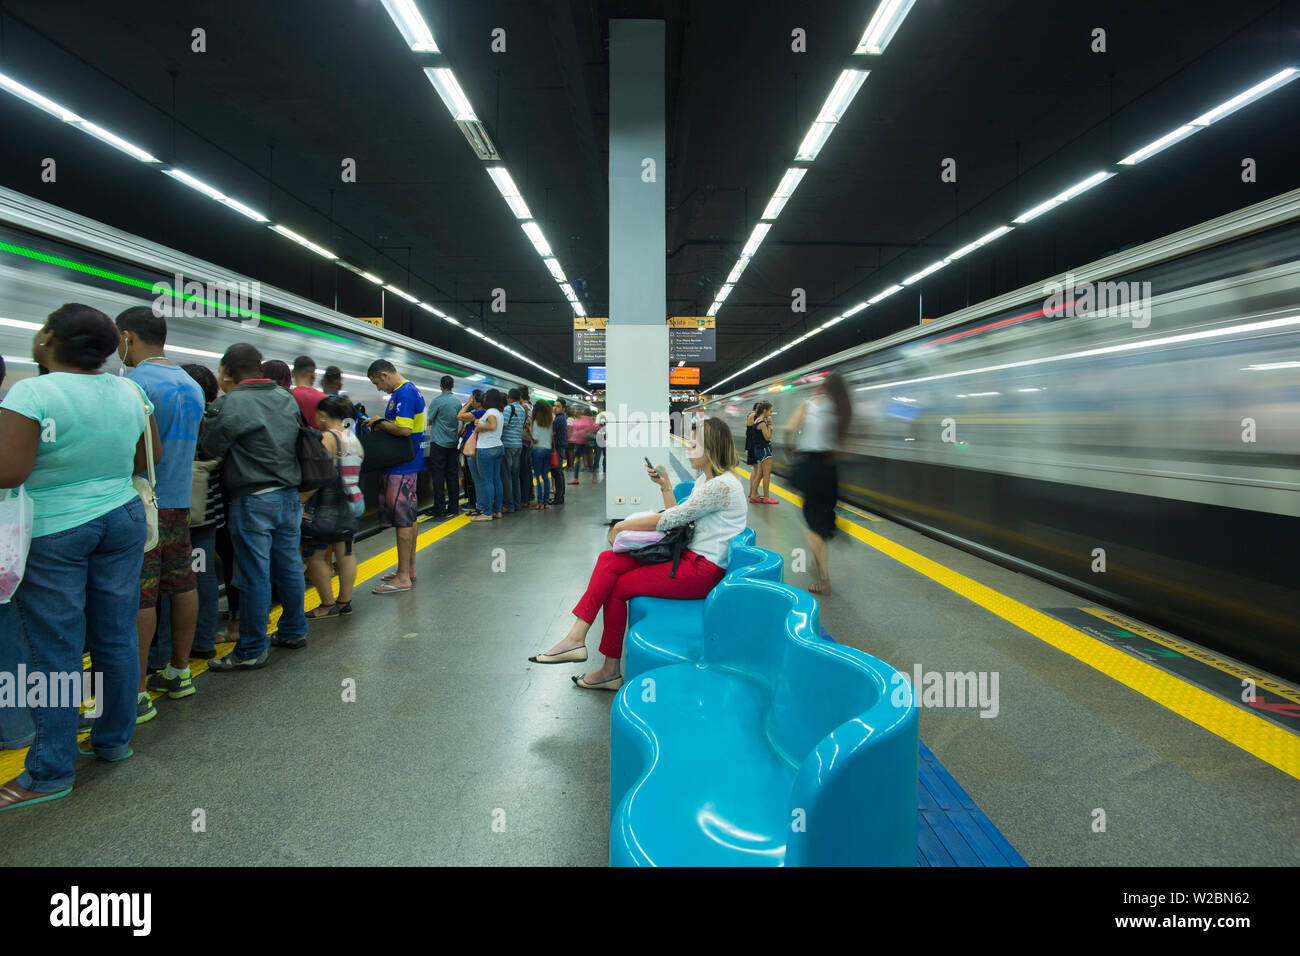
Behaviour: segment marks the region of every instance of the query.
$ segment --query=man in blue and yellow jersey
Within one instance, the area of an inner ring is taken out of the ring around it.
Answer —
[[[371,420],[367,425],[373,429],[408,439],[412,442],[414,454],[411,460],[385,471],[381,480],[379,514],[381,526],[396,528],[398,565],[395,573],[385,576],[385,583],[374,589],[373,593],[382,594],[411,590],[414,582],[414,558],[416,537],[417,479],[424,466],[423,446],[425,427],[425,399],[415,385],[401,377],[392,363],[385,360],[376,360],[368,369],[369,380],[381,391],[389,394],[383,420]]]

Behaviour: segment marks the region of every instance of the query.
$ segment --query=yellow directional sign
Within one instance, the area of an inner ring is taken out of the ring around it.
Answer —
[[[697,317],[683,316],[674,316],[667,319],[669,328],[684,329],[691,328],[716,329],[716,316],[701,316]]]
[[[608,322],[608,317],[575,316],[573,320],[573,327],[575,331],[582,330],[605,330]]]
[[[354,317],[359,321],[365,322],[373,325],[379,328],[383,328],[383,317]]]

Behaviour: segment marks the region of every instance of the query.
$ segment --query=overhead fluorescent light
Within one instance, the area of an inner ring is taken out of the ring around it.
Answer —
[[[0,86],[12,94],[66,123],[82,122],[82,118],[75,113],[50,100],[4,74],[0,72]]]
[[[1055,202],[1063,203],[1075,197],[1114,176],[1114,172],[1099,171],[1054,197]]]
[[[522,228],[532,243],[537,252],[545,259],[553,256],[552,251],[543,234],[539,225],[534,221],[530,221],[522,223]]]
[[[946,258],[950,261],[954,261],[963,257],[976,249],[981,247],[1012,230],[1012,226],[1003,226],[977,239],[953,253]]]
[[[844,320],[846,316],[839,315],[823,323],[819,328],[825,329],[833,326]]]
[[[850,309],[842,313],[842,318],[848,318],[867,308],[869,303],[863,302],[856,305]]]
[[[478,119],[473,108],[450,68],[425,68],[424,72],[439,94],[455,121],[477,121]]]
[[[939,260],[917,273],[903,280],[902,283],[905,286],[913,284],[923,278],[944,267],[948,263],[943,260]]]
[[[775,196],[770,199],[761,216],[761,219],[770,221],[776,219],[788,201],[788,197],[779,197]]]
[[[518,219],[531,219],[532,217],[524,200],[506,168],[502,166],[487,167],[487,172],[513,212]]]
[[[812,161],[816,159],[820,151],[835,128],[835,123],[813,122],[798,149],[794,159],[804,161]]]
[[[413,0],[380,0],[383,4],[411,50],[417,52],[440,52],[429,27],[421,15]]]
[[[549,257],[543,260],[546,267],[555,280],[562,283],[567,281],[567,277],[560,266],[557,259]]]
[[[576,294],[569,283],[564,282],[559,284],[562,292],[568,300],[572,302],[577,300]]]
[[[897,284],[890,287],[868,300],[868,305],[873,305],[887,297],[901,290],[904,286]]]
[[[1027,223],[1060,204],[1060,200],[1054,198],[1048,200],[1013,219],[1013,223],[1022,224]]]
[[[801,167],[790,167],[784,174],[774,194],[775,196],[787,198],[791,196],[807,172],[807,168]]]
[[[734,285],[738,280],[750,261],[750,257],[742,256],[736,263],[731,272],[725,281],[725,284]]]
[[[857,69],[845,69],[840,74],[816,119],[820,123],[838,123],[841,119],[870,72]]]
[[[72,125],[142,162],[159,164],[161,161],[153,155],[95,124],[88,121],[78,119],[71,121]]]
[[[259,222],[269,222],[268,218],[259,212],[229,197],[223,197],[219,202],[249,218]]]
[[[267,217],[245,205],[234,200],[209,185],[179,169],[172,168],[160,170],[168,176],[256,221],[263,222],[270,221]],[[330,254],[327,258],[338,258]],[[301,236],[294,240],[300,242]],[[305,244],[306,240],[301,240]]]
[[[482,122],[477,119],[459,120],[457,124],[478,157],[485,161],[499,161],[501,158],[496,149]]]
[[[383,288],[413,303],[419,301],[416,296],[411,295],[403,290],[387,283]]]
[[[711,317],[716,315],[720,307],[720,303],[715,301],[709,308],[706,313],[706,315]]]
[[[364,271],[360,274],[365,278],[373,283],[383,285],[384,281],[379,277]]]
[[[1194,125],[1184,125],[1152,142],[1119,161],[1118,165],[1134,165],[1151,156],[1199,131],[1202,127]]]
[[[1299,71],[1295,68],[1288,67],[1259,84],[1194,119],[1191,124],[1200,127],[1207,126],[1232,113],[1295,78]]]
[[[423,309],[442,318],[447,318],[446,314],[432,305],[420,301],[419,306]]]
[[[771,223],[760,222],[755,227],[748,241],[742,251],[741,256],[745,258],[752,258],[761,243],[771,228]]]
[[[304,238],[286,227],[277,224],[273,226],[273,230],[310,249],[323,257],[333,260],[338,258],[335,254]]]
[[[718,292],[714,299],[718,303],[724,302],[734,287],[731,285],[724,285]]]
[[[170,352],[207,358],[220,359],[223,357],[222,353],[210,351],[170,345],[165,345],[166,352]]]
[[[570,303],[576,315],[581,316],[586,316],[585,310],[580,302],[575,299],[575,300]]]
[[[877,55],[881,55],[905,18],[916,0],[882,0],[866,29],[854,53]]]

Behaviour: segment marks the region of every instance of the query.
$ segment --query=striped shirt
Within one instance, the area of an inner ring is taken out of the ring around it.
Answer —
[[[340,444],[342,452],[341,472],[345,489],[354,515],[359,517],[364,510],[364,498],[359,485],[359,479],[364,453],[361,443],[352,432],[331,428],[331,433]]]

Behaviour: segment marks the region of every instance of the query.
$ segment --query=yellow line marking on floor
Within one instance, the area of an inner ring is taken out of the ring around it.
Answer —
[[[358,564],[354,590],[397,563],[397,550],[395,546]],[[416,541],[416,553],[469,524],[471,519],[463,514],[418,535]],[[28,748],[0,751],[0,782],[11,780],[23,771]],[[311,611],[322,603],[315,587],[308,587],[305,592],[304,611]],[[192,678],[208,671],[208,661],[191,659],[190,666]],[[268,624],[268,634],[275,632],[282,609],[273,606]],[[237,643],[227,641],[216,644],[217,656],[223,656],[231,652]],[[90,666],[90,655],[83,655],[83,669]],[[337,592],[338,579],[336,575],[331,582],[332,591]],[[78,742],[86,739],[90,732],[82,732],[77,735]],[[150,692],[151,698],[157,700],[164,692]]]
[[[1289,775],[1300,780],[1300,739],[1293,733],[1166,672],[1110,646],[1035,609],[1021,603],[859,525],[837,516],[836,526],[858,540],[909,567],[1021,629]],[[773,489],[782,497],[802,507],[802,498],[773,484]]]

